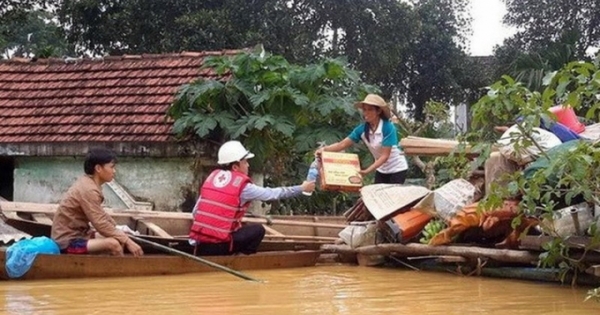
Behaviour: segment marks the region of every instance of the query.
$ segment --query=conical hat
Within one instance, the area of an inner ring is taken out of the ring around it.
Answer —
[[[388,105],[383,98],[375,94],[368,94],[363,101],[355,103],[356,104],[354,106],[358,109],[362,109],[363,104],[380,107],[381,108],[384,115],[387,119],[390,119],[391,115],[391,113],[390,109]]]

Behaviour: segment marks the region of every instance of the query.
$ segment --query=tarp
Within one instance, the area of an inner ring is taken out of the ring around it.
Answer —
[[[565,142],[547,151],[546,155],[552,160],[560,158],[564,154],[565,154],[569,151],[574,150],[580,142],[586,140],[575,140],[573,141]],[[545,169],[549,166],[550,162],[546,156],[542,156],[535,161],[529,164],[524,170],[524,175],[526,179],[531,179],[536,172],[541,169]],[[558,178],[555,176],[549,176],[548,179],[549,184],[554,184],[555,186],[558,182]]]

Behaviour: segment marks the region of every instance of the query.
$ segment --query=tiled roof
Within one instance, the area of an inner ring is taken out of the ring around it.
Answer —
[[[172,140],[172,123],[165,115],[177,89],[183,84],[188,83],[199,77],[215,77],[214,73],[207,69],[199,69],[206,56],[238,54],[240,50],[225,50],[213,52],[185,52],[178,54],[150,55],[129,55],[96,59],[46,59],[33,62],[29,60],[12,60],[0,62],[0,143],[79,142],[162,142]]]

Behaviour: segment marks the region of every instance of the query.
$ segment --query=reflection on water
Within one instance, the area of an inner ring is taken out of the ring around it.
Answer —
[[[205,274],[162,277],[33,281],[29,282],[1,282],[0,287],[4,314],[226,314],[363,314],[367,311],[376,314],[600,314],[600,304],[593,302],[583,302],[587,290],[547,284],[457,276],[446,274],[394,269],[379,269],[363,267],[330,266],[323,267],[247,272],[252,276],[267,281],[263,284],[245,281],[225,273],[216,272]]]

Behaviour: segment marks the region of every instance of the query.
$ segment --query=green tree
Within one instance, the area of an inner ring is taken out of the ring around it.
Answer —
[[[577,35],[573,53],[576,59],[580,60],[586,57],[589,48],[598,47],[600,43],[600,6],[596,0],[504,0],[507,10],[504,20],[505,24],[519,28],[514,36],[515,42],[523,52],[538,52],[547,47],[549,43],[557,41],[563,34],[571,32]]]
[[[12,20],[10,23],[1,25],[9,30],[0,47],[6,56],[10,55],[21,57],[33,57],[44,58],[61,56],[65,54],[69,51],[66,41],[62,35],[62,29],[52,21],[53,16],[49,11],[26,11],[21,19]]]
[[[211,1],[176,0],[127,0],[123,1],[95,0],[80,1],[74,0],[62,0],[59,7],[59,17],[65,28],[70,42],[77,44],[82,50],[89,50],[96,54],[118,54],[163,53],[186,50],[209,50],[236,49],[255,46],[262,43],[268,49],[289,57],[302,56],[306,59],[311,58],[313,52],[312,43],[317,40],[317,30],[310,32],[304,31],[310,26],[298,17],[299,4],[290,6],[288,2],[275,0],[243,1],[239,0]]]
[[[414,9],[407,3],[393,0],[379,1],[327,1],[319,0],[311,3],[315,11],[314,23],[318,25],[323,31],[331,33],[330,45],[324,47],[323,53],[330,57],[346,56],[352,65],[359,70],[366,81],[378,85],[388,98],[402,87],[401,82],[405,82],[408,77],[407,65],[410,61],[411,50],[418,32],[418,17]]]
[[[2,55],[7,55],[6,49],[9,43],[15,38],[15,33],[19,32],[20,27],[27,21],[30,12],[34,10],[42,10],[47,9],[49,1],[43,0],[0,0],[0,48],[2,48]]]
[[[331,143],[344,137],[353,125],[360,119],[352,104],[369,92],[377,92],[376,88],[363,83],[357,72],[349,68],[346,62],[340,59],[327,59],[305,66],[291,64],[283,57],[270,54],[258,47],[254,52],[240,54],[232,58],[224,57],[207,59],[204,66],[222,75],[230,74],[230,78],[225,81],[211,80],[199,80],[182,86],[168,113],[175,120],[174,131],[183,136],[191,134],[201,138],[221,142],[230,139],[239,139],[257,156],[249,161],[254,171],[265,176],[271,184],[295,184],[306,175],[306,166],[299,168],[300,164],[309,165],[303,157],[312,158],[312,153],[317,147],[317,142],[324,141]]]
[[[317,1],[313,2],[317,24],[332,33],[331,43],[325,53],[331,56],[345,55],[356,69],[360,70],[366,81],[378,85],[386,98],[396,97],[403,103],[407,105],[417,120],[425,121],[424,108],[429,100],[443,101],[452,105],[468,100],[464,90],[474,86],[471,74],[473,70],[465,53],[466,37],[470,24],[466,0],[423,0],[406,2],[393,0],[383,1]]]
[[[405,100],[417,120],[423,120],[425,104],[431,100],[440,101],[456,105],[466,100],[464,89],[470,86],[472,67],[468,67],[469,62],[465,53],[466,39],[465,37],[470,25],[470,17],[466,11],[468,7],[468,1],[460,0],[428,0],[424,1],[413,1],[419,23],[419,32],[411,44],[412,50],[410,56],[411,60],[407,65],[407,69],[395,69],[395,71],[407,71],[406,90],[400,88],[396,91],[405,96]]]
[[[578,39],[578,35],[574,32],[564,32],[557,41],[547,42],[544,47],[535,51],[524,51],[518,46],[519,41],[516,37],[506,41],[504,45],[496,50],[496,55],[500,61],[501,66],[499,68],[500,73],[506,73],[510,75],[520,82],[524,83],[528,89],[541,91],[543,88],[543,79],[548,72],[555,71],[561,68],[570,62],[577,59],[575,49],[576,43]]]
[[[507,13],[504,18],[504,23],[517,29],[516,34],[506,40],[503,45],[497,48],[495,54],[499,61],[500,66],[498,74],[509,74],[517,80],[524,83],[531,90],[543,90],[542,80],[548,72],[557,70],[572,61],[579,60],[590,61],[593,48],[600,44],[600,7],[596,0],[579,0],[575,1],[563,0],[504,0],[507,8]]]
[[[78,46],[83,51],[91,51],[97,54],[115,54],[162,53],[186,50],[218,50],[226,48],[243,48],[261,44],[269,51],[283,56],[291,62],[308,63],[320,58],[345,56],[353,67],[360,71],[364,81],[379,85],[385,98],[397,97],[412,108],[418,119],[424,119],[423,108],[430,99],[442,100],[457,103],[464,100],[463,88],[469,84],[470,76],[460,69],[468,68],[464,52],[465,33],[468,29],[467,0],[423,0],[417,1],[377,0],[337,1],[315,0],[284,1],[278,0],[243,1],[239,0],[211,1],[171,0],[126,0],[117,2],[106,0],[59,0],[59,17],[68,35],[69,42]]]

